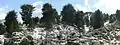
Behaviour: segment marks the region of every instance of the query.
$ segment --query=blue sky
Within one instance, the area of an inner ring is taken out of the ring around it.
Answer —
[[[51,3],[59,12],[61,10],[62,6],[69,3],[74,4],[79,4],[83,5],[84,0],[1,0],[0,3],[0,7],[4,6],[8,6],[8,8],[13,9],[17,10],[15,11],[21,11],[19,9],[21,5],[26,4],[32,4],[38,2],[42,2],[44,5],[44,3],[48,2]],[[42,5],[43,4],[38,4],[38,5]]]
[[[83,5],[84,0],[1,0],[0,3],[0,12],[1,14],[0,19],[4,19],[6,15],[7,12],[11,10],[16,10],[14,11],[20,12],[20,6],[24,4],[30,4],[36,7],[34,13],[33,11],[33,16],[37,16],[41,17],[42,15],[41,16],[42,11],[41,13],[42,6],[44,3],[48,3],[47,2],[52,4],[54,9],[55,7],[59,13],[62,9],[62,8],[64,5],[69,3],[74,4],[79,4]],[[18,14],[19,16],[19,13]]]
[[[117,4],[120,4],[119,2],[120,2],[119,0],[0,0],[0,19],[4,19],[6,15],[7,12],[11,10],[16,10],[14,11],[20,12],[20,6],[24,4],[30,4],[36,7],[34,13],[33,11],[33,16],[37,16],[41,17],[42,15],[41,16],[42,10],[41,12],[42,6],[43,4],[48,2],[52,4],[54,9],[55,7],[60,14],[60,10],[61,11],[63,6],[69,3],[71,3],[74,7],[76,10],[81,10],[85,12],[89,11],[93,12],[98,9],[99,9],[104,13],[110,13],[108,14],[116,13],[114,12],[118,9],[120,9],[120,6]],[[20,18],[20,14],[18,12],[18,20]]]
[[[20,8],[21,5],[26,4],[30,4],[37,1],[33,0],[29,1],[31,0],[1,0],[0,3],[0,7],[3,6],[9,6],[7,7],[12,8],[16,10],[19,8]]]

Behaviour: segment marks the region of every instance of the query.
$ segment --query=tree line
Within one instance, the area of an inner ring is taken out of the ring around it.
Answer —
[[[115,14],[111,14],[111,15],[103,13],[99,9],[94,12],[90,12],[76,11],[72,5],[73,4],[67,4],[64,6],[63,7],[61,12],[60,15],[58,13],[56,9],[52,7],[52,5],[48,3],[46,3],[43,5],[42,12],[43,17],[39,18],[40,17],[32,17],[32,13],[33,13],[35,7],[33,7],[33,6],[29,4],[25,4],[20,7],[21,8],[21,12],[18,13],[20,13],[22,17],[21,17],[23,21],[23,24],[20,24],[17,20],[17,12],[14,10],[12,10],[8,12],[6,18],[5,16],[5,20],[4,24],[0,24],[0,32],[1,30],[0,34],[2,34],[6,32],[9,34],[12,34],[12,32],[16,32],[22,30],[21,27],[23,25],[27,26],[27,28],[31,28],[32,29],[36,27],[34,26],[46,27],[44,28],[48,29],[52,28],[54,24],[58,24],[58,25],[62,23],[63,24],[74,26],[76,27],[82,32],[81,28],[82,29],[84,29],[84,25],[87,25],[87,27],[91,26],[92,27],[95,29],[99,28],[105,25],[103,24],[109,20],[110,23],[112,23],[117,20],[119,21],[120,14],[120,10],[117,10]],[[89,14],[91,15],[88,15]]]

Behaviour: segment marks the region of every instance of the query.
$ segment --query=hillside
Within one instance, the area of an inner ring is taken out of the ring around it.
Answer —
[[[80,33],[79,30],[76,30],[78,29],[72,26],[60,24],[61,25],[54,25],[54,28],[52,28],[48,30],[47,30],[44,28],[37,27],[31,31],[26,29],[25,27],[23,28],[24,30],[20,32],[15,32],[12,34],[14,34],[12,38],[5,38],[5,35],[0,35],[0,41],[1,45],[15,45],[19,44],[21,45],[25,45],[29,44],[28,45],[32,43],[32,44],[37,45],[119,45],[120,43],[120,38],[119,40],[120,36],[120,33],[119,35],[120,31],[120,27],[119,23],[109,23],[111,24],[107,24],[106,26],[93,30],[91,30],[86,33]]]

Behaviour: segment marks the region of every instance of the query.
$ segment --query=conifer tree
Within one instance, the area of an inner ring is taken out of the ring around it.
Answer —
[[[73,4],[68,4],[64,6],[61,12],[62,18],[62,22],[66,22],[64,23],[71,25],[75,24],[76,16],[76,11],[72,5]]]
[[[120,10],[117,10],[115,16],[117,21],[120,22]]]
[[[20,7],[22,11],[20,13],[22,17],[23,23],[24,24],[26,24],[26,26],[30,26],[31,24],[30,20],[31,22],[32,12],[33,12],[35,7],[31,6],[33,5],[27,4],[25,4]]]
[[[78,28],[78,29],[82,28],[83,30],[84,26],[84,22],[83,18],[84,14],[83,11],[77,11],[76,16],[76,25]]]
[[[111,14],[109,18],[109,23],[112,23],[116,20],[115,15],[116,14]]]
[[[95,12],[91,17],[91,21],[92,25],[94,28],[95,29],[99,28],[104,25],[103,20],[102,12],[98,9],[96,12],[95,10]]]
[[[5,33],[5,27],[1,22],[0,25],[0,35]]]
[[[57,23],[58,17],[57,19],[58,15],[56,9],[53,8],[51,4],[47,3],[46,2],[43,6],[42,11],[44,12],[42,14],[43,16],[40,21],[43,25],[44,22],[44,26],[48,27],[46,28],[51,28],[53,24]]]
[[[19,30],[19,24],[18,24],[16,12],[13,10],[8,12],[6,17],[5,18],[5,22],[4,23],[6,27],[6,31],[10,34],[12,34],[12,32],[20,31]]]

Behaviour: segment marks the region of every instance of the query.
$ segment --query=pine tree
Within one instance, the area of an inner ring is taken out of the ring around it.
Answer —
[[[39,24],[40,19],[38,18],[40,17],[34,17],[32,18],[35,23],[35,25]]]
[[[109,19],[109,23],[112,23],[116,20],[115,15],[115,14],[111,14]]]
[[[53,19],[54,23],[58,23],[56,24],[60,23],[60,18],[57,11],[55,10],[57,9],[53,9],[53,16],[51,16],[55,19]]]
[[[107,14],[103,14],[103,18],[104,22],[108,22],[106,21],[109,20],[109,15]]]
[[[84,26],[84,22],[83,18],[84,14],[83,11],[77,11],[76,16],[76,25],[78,28],[78,29],[82,28],[83,30]]]
[[[1,22],[0,25],[0,35],[5,33],[5,27]]]
[[[5,18],[5,22],[4,23],[6,27],[6,31],[10,34],[12,34],[12,32],[20,31],[19,30],[19,24],[18,24],[16,12],[13,10],[8,12],[6,17]]]
[[[91,21],[92,25],[94,28],[94,29],[101,28],[99,27],[103,26],[103,18],[102,13],[99,9],[96,11],[95,12],[91,17]]]
[[[120,22],[120,10],[117,10],[115,16],[117,21]]]
[[[61,12],[62,18],[62,22],[66,22],[64,23],[71,25],[75,24],[76,16],[76,11],[72,5],[73,4],[68,4],[64,6]]]
[[[57,20],[58,15],[56,9],[52,8],[52,5],[48,3],[45,3],[43,6],[42,11],[44,12],[42,14],[43,16],[40,21],[43,25],[44,22],[44,24],[47,28],[51,28],[53,24],[57,23],[58,18]]]
[[[20,12],[21,16],[22,16],[23,24],[26,24],[26,26],[30,26],[31,24],[30,20],[31,22],[32,12],[33,12],[35,7],[32,7],[34,6],[27,4],[25,4],[21,6],[22,12]]]
[[[38,25],[40,20],[39,21],[39,17],[32,17],[30,21],[30,25],[28,27],[34,28],[34,27]]]

